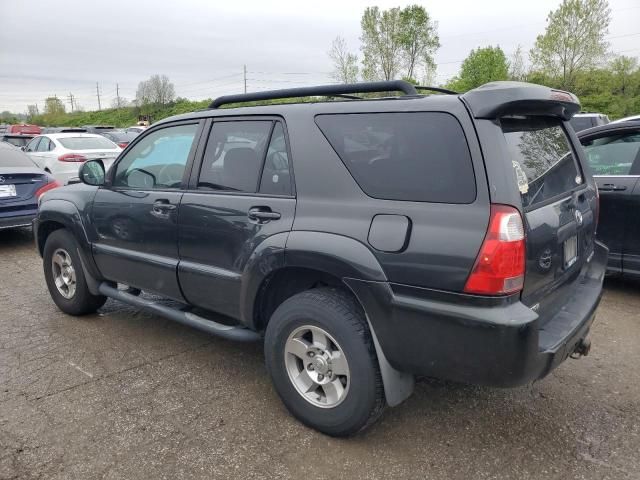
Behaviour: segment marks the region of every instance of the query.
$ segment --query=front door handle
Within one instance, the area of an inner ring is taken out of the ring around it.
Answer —
[[[261,223],[265,223],[272,220],[276,220],[281,218],[281,213],[272,211],[269,207],[251,207],[248,212],[248,219],[257,221]]]
[[[608,183],[598,187],[599,192],[600,191],[624,191],[628,188],[627,187],[623,185],[617,185],[609,183]]]
[[[161,215],[165,216],[169,214],[169,213],[177,208],[177,206],[169,203],[168,200],[158,200],[153,203],[152,210],[151,214],[157,215]]]

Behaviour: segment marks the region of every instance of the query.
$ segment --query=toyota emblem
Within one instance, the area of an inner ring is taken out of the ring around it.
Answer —
[[[581,226],[583,222],[583,217],[580,211],[578,210],[575,211],[575,215],[576,221],[578,226]]]
[[[2,176],[0,176],[0,184],[5,183],[5,178]]]

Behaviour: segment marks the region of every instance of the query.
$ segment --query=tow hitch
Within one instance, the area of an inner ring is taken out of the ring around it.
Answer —
[[[581,339],[575,347],[574,350],[570,356],[573,359],[578,359],[583,356],[587,356],[589,354],[591,346],[591,341],[586,338],[585,339]]]

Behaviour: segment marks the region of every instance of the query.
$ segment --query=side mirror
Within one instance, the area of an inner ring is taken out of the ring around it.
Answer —
[[[88,185],[97,186],[104,185],[105,181],[105,169],[102,160],[92,160],[86,162],[80,167],[79,172],[79,177],[82,182]]]
[[[20,147],[20,150],[25,151],[26,151],[26,147],[27,149],[26,145],[24,145]]]

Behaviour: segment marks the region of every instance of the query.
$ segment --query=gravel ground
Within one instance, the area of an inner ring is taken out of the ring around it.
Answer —
[[[532,385],[510,390],[482,388],[430,380],[419,381],[413,396],[401,406],[387,410],[379,422],[362,435],[348,440],[332,439],[302,426],[288,415],[271,386],[264,367],[261,345],[234,344],[109,301],[99,314],[76,319],[60,313],[49,298],[29,230],[0,232],[0,479],[51,479],[314,478],[538,479],[639,479],[640,471],[640,284],[609,279],[592,336],[592,354],[578,361],[568,360],[547,378]]]

